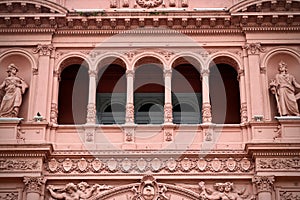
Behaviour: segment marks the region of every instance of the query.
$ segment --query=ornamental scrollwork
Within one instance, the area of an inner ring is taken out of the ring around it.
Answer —
[[[36,48],[33,49],[33,53],[38,54],[41,56],[42,55],[46,56],[50,56],[55,49],[52,44],[48,45],[38,44]]]
[[[261,43],[257,42],[259,43],[249,43],[245,44],[243,48],[247,50],[252,54],[258,54],[260,52],[265,52],[265,47],[264,49],[261,45]]]
[[[18,200],[18,193],[16,192],[9,192],[11,193],[0,194],[0,200]]]
[[[294,191],[281,191],[280,194],[280,199],[283,200],[300,200],[300,192]]]
[[[136,3],[140,6],[144,8],[152,8],[157,7],[161,5],[162,5],[163,1],[164,0],[136,0]]]
[[[45,182],[44,178],[42,177],[24,177],[23,183],[24,181],[26,191],[30,193],[32,192],[33,193],[41,193],[42,191],[42,186]]]

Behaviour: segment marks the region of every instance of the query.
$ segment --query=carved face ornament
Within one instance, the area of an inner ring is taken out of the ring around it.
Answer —
[[[142,196],[143,196],[145,200],[151,200],[153,199],[155,195],[155,191],[153,185],[151,184],[146,184],[143,189],[142,192]]]

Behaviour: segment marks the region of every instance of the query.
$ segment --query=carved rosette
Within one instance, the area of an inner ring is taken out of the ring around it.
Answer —
[[[126,123],[134,123],[134,107],[133,103],[127,103],[126,106]]]
[[[248,122],[247,109],[247,104],[246,103],[242,103],[241,106],[240,110],[241,118],[241,122],[244,123]]]
[[[269,192],[271,193],[273,188],[273,184],[275,180],[274,177],[275,176],[255,176],[252,181],[253,182],[256,184],[257,189],[258,193],[263,192]]]
[[[163,1],[164,0],[136,0],[136,3],[140,6],[144,8],[154,8],[159,6],[162,5]]]
[[[42,190],[42,186],[45,182],[44,178],[42,177],[24,177],[24,180],[23,181],[25,185],[25,189],[27,193],[37,193],[41,194]]]
[[[202,112],[203,116],[202,117],[203,123],[210,123],[212,120],[211,107],[210,103],[203,103],[202,108]]]
[[[164,122],[167,123],[172,123],[173,119],[172,112],[172,104],[170,103],[166,103],[164,106]]]
[[[87,106],[87,120],[86,118],[87,123],[91,123],[94,124],[96,120],[96,105],[93,103],[89,103]]]
[[[247,51],[251,54],[257,54],[261,52],[265,52],[265,50],[261,45],[261,43],[257,42],[259,43],[247,43],[242,47],[247,50],[249,50]]]
[[[51,103],[50,119],[51,122],[56,124],[57,123],[58,111],[58,107],[56,103]]]
[[[41,56],[48,56],[52,55],[52,51],[55,50],[55,49],[52,44],[46,45],[38,44],[37,47],[36,46],[33,50],[33,53],[38,54]]]

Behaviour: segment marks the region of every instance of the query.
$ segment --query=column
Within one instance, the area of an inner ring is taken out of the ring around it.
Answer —
[[[258,196],[258,200],[272,200],[272,195],[274,179],[274,176],[255,176],[252,181],[256,185]]]
[[[35,107],[33,112],[33,116],[34,115],[38,112],[42,115],[46,116],[47,111],[48,112],[47,108],[48,98],[49,85],[48,85],[50,74],[49,75],[50,63],[50,56],[54,48],[51,44],[44,45],[40,44],[38,44],[38,46],[32,52],[39,55],[38,64],[38,71],[37,71],[33,73],[38,73],[37,83],[33,86],[37,89],[35,91],[35,95],[36,99],[33,100],[34,102]]]
[[[209,69],[204,69],[201,71],[202,81],[202,101],[203,99],[202,106],[202,123],[211,123],[212,121],[211,107],[209,95]]]
[[[53,71],[53,78],[52,95],[51,108],[50,115],[50,119],[51,123],[57,124],[58,110],[58,99],[59,89],[60,73],[62,73],[58,70],[54,70],[56,71]]]
[[[260,58],[259,53],[264,51],[265,50],[261,47],[260,43],[247,43],[243,48],[249,52],[245,52],[248,56],[248,76],[249,82],[252,84],[249,84],[250,88],[250,93],[249,97],[251,97],[250,101],[251,107],[251,112],[252,114],[251,118],[253,118],[256,116],[263,116],[263,106],[264,108],[263,102],[262,89],[260,83]]]
[[[55,47],[53,47],[52,52],[51,50],[49,69],[49,74],[48,89],[49,87],[48,93],[48,97],[47,110],[48,111],[45,115],[46,119],[49,120],[51,122],[55,120],[51,119],[53,105],[52,106],[53,94],[53,87],[56,86],[56,87],[58,86],[54,84],[54,79],[55,77],[53,73],[54,72],[55,64]],[[50,105],[50,109],[49,107]],[[57,103],[56,104],[57,106]],[[57,113],[56,114],[57,116]]]
[[[24,179],[23,181],[25,185],[26,200],[40,200],[40,199],[44,185],[45,181],[43,177],[24,177]]]
[[[134,74],[134,70],[128,70],[126,71],[127,85],[127,90],[126,107],[126,124],[134,124]]]
[[[247,123],[248,121],[247,104],[246,95],[245,78],[245,74],[243,69],[240,69],[238,72],[238,77],[240,92],[240,102],[241,100],[240,111],[241,123]]]
[[[89,95],[87,109],[87,114],[86,123],[89,124],[95,124],[96,122],[96,87],[97,71],[95,70],[89,70]]]
[[[164,85],[165,91],[164,98],[165,96],[164,103],[164,123],[167,124],[172,124],[173,122],[172,104],[172,95],[171,93],[172,89],[171,82],[172,74],[172,70],[170,69],[165,69],[164,72]]]

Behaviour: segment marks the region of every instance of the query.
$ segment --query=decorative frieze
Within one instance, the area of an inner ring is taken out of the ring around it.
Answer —
[[[146,172],[155,173],[170,173],[168,172],[184,173],[253,173],[254,165],[248,158],[213,158],[215,159],[207,158],[190,158],[186,157],[181,159],[171,158],[166,159],[158,158],[119,158],[101,159],[97,158],[93,159],[87,159],[83,158],[79,159],[72,159],[68,158],[64,159],[57,159],[53,158],[49,160],[46,166],[46,170],[48,173],[55,174],[70,173],[74,174],[91,173],[142,173]]]
[[[279,196],[280,196],[280,200],[300,200],[300,191],[280,191]]]
[[[257,161],[256,166],[257,170],[273,170],[271,171],[277,170],[300,171],[300,158],[296,157],[292,158],[258,158]]]
[[[3,158],[1,159],[0,160],[0,172],[9,171],[36,171],[41,170],[42,166],[41,160],[35,159],[17,158],[6,158],[8,159]]]
[[[18,193],[16,192],[10,192],[2,193],[1,191],[0,196],[0,200],[18,200],[19,198],[18,197]]]

